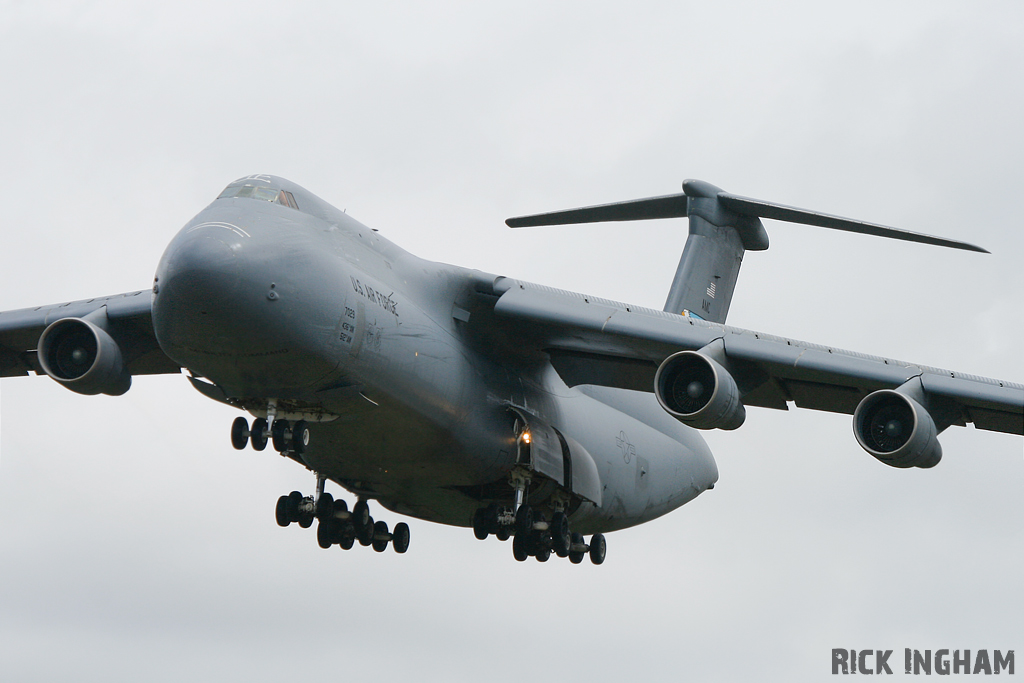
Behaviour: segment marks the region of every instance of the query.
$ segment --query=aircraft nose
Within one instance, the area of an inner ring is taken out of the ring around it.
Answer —
[[[245,268],[245,257],[240,240],[244,238],[230,231],[210,226],[198,226],[179,235],[168,247],[160,263],[154,285],[153,321],[155,334],[162,347],[171,354],[175,348],[193,347],[199,339],[210,350],[237,343],[238,335],[232,333],[241,312],[241,278]]]
[[[163,299],[173,298],[178,306],[188,306],[200,312],[213,307],[228,305],[232,301],[239,282],[240,268],[238,251],[232,244],[216,234],[201,234],[183,241],[165,255],[162,271],[157,280],[158,296],[164,293]]]

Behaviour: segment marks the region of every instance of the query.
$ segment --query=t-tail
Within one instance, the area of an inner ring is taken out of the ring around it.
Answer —
[[[505,222],[511,227],[516,227],[688,217],[689,233],[664,309],[668,312],[697,317],[712,322],[725,323],[745,250],[766,250],[769,245],[768,235],[760,219],[765,218],[985,253],[986,249],[966,243],[730,194],[711,184],[697,180],[685,180],[682,193],[513,218]]]

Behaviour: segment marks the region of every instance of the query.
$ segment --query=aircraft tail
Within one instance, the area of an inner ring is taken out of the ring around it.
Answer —
[[[687,214],[689,225],[689,233],[663,311],[697,317],[707,321],[725,323],[745,250],[766,250],[769,245],[767,232],[758,217],[738,215],[724,209],[717,198],[722,189],[701,181],[685,181],[684,193],[688,198]]]
[[[768,235],[759,218],[765,218],[986,253],[985,249],[967,243],[801,209],[730,194],[711,184],[696,179],[683,182],[683,193],[507,219],[506,224],[515,227],[685,217],[689,218],[689,234],[664,308],[666,312],[695,316],[711,322],[725,323],[731,302],[744,252],[748,250],[766,250],[769,245]]]

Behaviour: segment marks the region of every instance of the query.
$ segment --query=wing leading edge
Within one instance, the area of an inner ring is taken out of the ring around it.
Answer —
[[[793,340],[508,279],[499,279],[494,286],[500,297],[494,306],[497,315],[516,322],[516,334],[535,348],[546,351],[559,374],[569,386],[592,384],[653,392],[658,367],[666,358],[680,351],[703,349],[720,339],[726,362],[739,390],[743,404],[786,410],[789,402],[803,408],[851,414],[868,394],[883,389],[897,389],[917,377],[926,396],[943,406],[944,426],[974,424],[977,429],[1024,435],[1024,385],[965,374]]]

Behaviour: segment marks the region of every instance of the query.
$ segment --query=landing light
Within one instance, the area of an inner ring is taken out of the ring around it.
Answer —
[[[530,432],[527,431],[522,433],[520,439],[521,437],[522,442],[526,444],[530,444],[531,440],[531,436]]]

